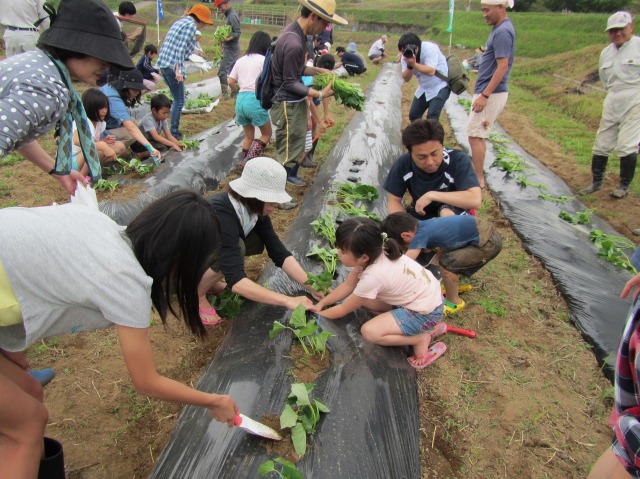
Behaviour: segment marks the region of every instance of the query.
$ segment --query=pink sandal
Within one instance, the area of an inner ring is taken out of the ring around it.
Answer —
[[[425,353],[412,356],[407,359],[409,363],[413,368],[418,370],[426,368],[428,366],[440,357],[447,349],[446,345],[442,341],[435,344]],[[410,362],[412,361],[421,360],[426,359],[424,363],[420,365],[415,365]]]
[[[442,335],[446,333],[447,331],[447,327],[445,323],[441,322],[431,329],[431,330],[427,331],[431,336],[432,340],[433,339]]]
[[[203,325],[208,326],[214,326],[220,324],[223,320],[217,313],[216,309],[212,305],[210,309],[199,308],[200,318]]]

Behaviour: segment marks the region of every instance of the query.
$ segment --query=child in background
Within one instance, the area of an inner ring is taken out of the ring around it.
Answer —
[[[109,111],[109,101],[106,95],[99,90],[91,87],[82,94],[82,101],[89,123],[89,128],[98,151],[100,162],[103,166],[115,161],[116,157],[124,155],[127,150],[126,146],[113,135],[103,135],[106,129],[106,124],[105,120]],[[73,144],[72,151],[73,155],[72,164],[73,169],[80,172],[84,175],[88,174],[88,169],[81,150],[79,138],[75,121],[74,123]]]
[[[147,87],[149,91],[154,91],[156,83],[161,79],[160,71],[152,66],[152,60],[159,54],[156,46],[152,44],[147,44],[144,49],[144,53],[139,60],[136,67],[142,74],[143,78],[143,84]]]
[[[140,128],[146,138],[151,144],[155,148],[159,150],[164,149],[171,148],[179,152],[181,151],[184,145],[171,134],[167,120],[169,118],[172,102],[165,94],[158,94],[153,96],[150,103],[151,111],[143,117],[140,124]],[[146,151],[142,151],[138,153],[138,158],[147,158],[150,154]]]
[[[335,68],[335,59],[333,55],[329,53],[326,53],[316,58],[316,67],[325,69],[331,71]],[[323,98],[322,103],[323,108],[324,116],[325,127],[328,128],[335,125],[335,121],[330,115],[328,106],[329,102],[329,98]],[[315,149],[315,144],[313,148]]]
[[[375,344],[386,346],[413,346],[414,355],[408,358],[409,364],[416,369],[423,369],[432,363],[446,351],[446,344],[439,342],[430,347],[431,339],[446,333],[446,325],[441,322],[443,314],[442,297],[439,283],[431,273],[403,254],[400,246],[394,239],[386,239],[378,223],[368,218],[352,218],[343,222],[336,231],[336,243],[339,258],[344,266],[353,267],[345,281],[317,303],[316,308],[320,315],[329,319],[338,319],[362,307],[379,313],[360,328],[363,338]],[[325,310],[322,308],[343,299],[343,303]]]

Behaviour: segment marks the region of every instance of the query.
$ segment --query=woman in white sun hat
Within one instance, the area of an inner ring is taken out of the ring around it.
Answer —
[[[222,320],[207,299],[207,294],[217,294],[223,291],[225,287],[247,299],[262,303],[283,306],[293,311],[300,303],[309,309],[313,304],[307,296],[290,297],[263,287],[246,277],[243,257],[260,254],[266,249],[271,260],[316,299],[321,299],[322,295],[303,283],[307,280],[307,274],[292,254],[284,245],[275,232],[269,216],[279,204],[291,201],[291,197],[285,192],[286,180],[286,169],[276,161],[266,157],[257,157],[247,162],[240,178],[230,182],[225,192],[210,197],[208,201],[216,212],[220,221],[222,232],[222,243],[218,258],[204,274],[198,288],[200,315],[203,325],[218,325]]]

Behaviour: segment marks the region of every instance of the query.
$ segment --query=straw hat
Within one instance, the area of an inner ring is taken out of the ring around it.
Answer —
[[[121,69],[130,69],[135,67],[124,44],[119,26],[113,14],[102,0],[61,0],[55,21],[52,26],[40,35],[39,44],[64,50],[81,53],[104,61]]]
[[[206,24],[212,25],[214,23],[211,19],[211,10],[207,6],[200,4],[196,4],[185,14],[188,15],[193,14],[198,20]]]
[[[230,182],[229,185],[236,193],[246,198],[254,198],[267,203],[285,203],[291,201],[291,197],[285,190],[287,175],[285,168],[279,163],[271,158],[263,157],[256,157],[247,162],[240,177]]]
[[[320,17],[329,22],[341,25],[347,25],[349,21],[335,14],[336,4],[335,0],[297,0],[300,4],[307,8]]]

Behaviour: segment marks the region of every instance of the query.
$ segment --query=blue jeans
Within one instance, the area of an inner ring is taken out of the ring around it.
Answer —
[[[185,96],[184,81],[177,81],[176,78],[174,68],[161,68],[160,71],[163,78],[169,87],[170,90],[173,97],[173,103],[171,108],[170,123],[170,130],[172,135],[175,135],[179,133],[179,127],[181,114],[185,100]]]
[[[439,121],[440,114],[444,106],[450,95],[451,91],[448,86],[444,86],[435,97],[428,101],[425,99],[425,95],[423,94],[418,98],[414,97],[410,108],[409,117],[410,122],[420,119],[426,110],[428,109],[427,119],[434,119]]]

